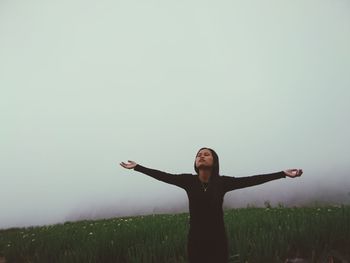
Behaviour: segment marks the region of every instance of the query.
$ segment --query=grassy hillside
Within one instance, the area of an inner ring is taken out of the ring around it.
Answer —
[[[107,219],[103,220],[70,222],[38,227],[16,228],[0,230],[0,256],[5,257],[7,263],[36,262],[55,263],[82,262],[86,263],[91,262],[186,262],[186,248],[188,225],[188,213],[174,214],[164,214]],[[350,263],[350,206],[342,206],[287,208],[282,206],[259,208],[249,207],[245,208],[225,210],[225,220],[230,246],[231,262],[285,262],[286,258],[299,257],[307,258],[311,262],[320,262],[331,253],[338,253],[338,257],[346,258]]]

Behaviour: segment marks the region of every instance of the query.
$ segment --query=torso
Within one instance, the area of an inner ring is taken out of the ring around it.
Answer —
[[[215,178],[216,180],[211,179],[207,184],[203,183],[207,189],[205,191],[199,178],[198,175],[193,175],[190,186],[186,191],[188,196],[189,201],[190,223],[190,233],[199,235],[203,238],[208,237],[212,238],[212,236],[217,234],[222,235],[225,231],[224,221],[223,216],[223,211],[222,207],[224,194],[221,186],[221,182],[220,178]]]

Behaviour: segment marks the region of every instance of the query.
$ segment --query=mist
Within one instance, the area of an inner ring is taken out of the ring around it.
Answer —
[[[283,178],[247,188],[231,191],[225,195],[224,208],[244,207],[251,203],[261,207],[267,199],[274,205],[278,203],[300,206],[317,201],[338,204],[350,204],[349,158],[350,154],[349,126],[350,98],[350,1],[344,1],[207,1],[87,1],[25,1],[13,0],[0,2],[0,136],[0,228],[53,224],[69,221],[157,213],[173,213],[188,212],[188,202],[185,190],[157,180],[139,172],[121,167],[119,162],[132,160],[144,166],[172,173],[194,173],[195,154],[202,147],[211,147],[218,153],[221,175],[242,177],[294,168],[303,169],[302,177]]]

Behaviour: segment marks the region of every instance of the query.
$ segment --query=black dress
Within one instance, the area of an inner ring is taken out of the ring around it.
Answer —
[[[137,164],[134,168],[135,171],[139,171],[161,181],[181,187],[186,191],[189,202],[189,212],[190,216],[189,225],[189,231],[187,237],[187,255],[190,263],[227,263],[229,258],[229,244],[225,228],[222,205],[225,193],[235,189],[243,188],[264,183],[273,180],[286,177],[283,171],[272,173],[255,175],[244,177],[233,177],[224,175],[211,177],[207,184],[203,184],[196,173],[195,175],[189,173],[173,174],[150,168]]]

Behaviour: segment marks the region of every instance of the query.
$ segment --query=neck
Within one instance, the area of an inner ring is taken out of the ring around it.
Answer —
[[[199,172],[199,178],[201,181],[206,183],[209,182],[211,175],[211,170],[209,169],[200,169]]]

